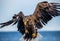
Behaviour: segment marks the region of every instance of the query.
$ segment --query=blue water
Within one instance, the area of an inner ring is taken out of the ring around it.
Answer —
[[[40,31],[42,32],[38,32],[44,37],[38,41],[60,41],[60,31]],[[0,32],[0,41],[19,41],[19,40],[22,35],[18,32]]]

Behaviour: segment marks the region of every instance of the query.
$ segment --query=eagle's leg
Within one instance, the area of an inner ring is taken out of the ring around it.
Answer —
[[[30,27],[28,28],[26,27],[25,31],[25,35],[24,39],[30,40],[28,39],[32,40],[30,39],[35,38],[37,37],[37,29],[35,28]]]
[[[26,28],[25,33],[29,33],[28,28],[27,30]]]
[[[27,28],[26,26],[25,28],[25,34],[24,39],[26,39],[26,41],[28,41],[29,33],[28,29]]]
[[[36,38],[37,36],[37,29],[35,28],[33,29],[32,38]]]

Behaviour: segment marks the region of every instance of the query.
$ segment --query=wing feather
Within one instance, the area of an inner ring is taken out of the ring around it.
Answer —
[[[37,7],[36,7],[34,14],[33,14],[36,17],[37,21],[41,21],[38,23],[38,22],[35,23],[38,25],[37,27],[39,26],[40,28],[42,24],[46,25],[49,20],[51,20],[53,17],[58,16],[60,15],[60,11],[58,9],[60,9],[60,3],[48,3],[47,1],[42,2],[38,3]],[[37,15],[39,15],[38,17]],[[40,25],[38,25],[40,23]],[[37,20],[40,19],[40,20]],[[42,22],[42,24],[41,23]],[[39,16],[40,16],[40,17]],[[43,27],[43,26],[42,27]]]
[[[60,14],[59,12],[58,14],[59,10],[57,10],[58,5],[60,8],[60,5],[54,4],[56,5],[48,3],[46,4],[50,5],[46,7],[42,9],[41,9],[40,13],[41,15],[41,19],[46,23],[54,17],[57,16],[59,16]]]
[[[15,21],[12,20],[7,21],[9,22],[0,23],[1,26],[0,27],[1,28],[5,26],[7,26],[13,23]]]
[[[12,20],[6,21],[8,22],[0,23],[0,26],[1,24],[0,28],[7,26],[13,23],[15,24],[13,24],[14,26],[17,22],[17,17],[18,16],[14,15]]]

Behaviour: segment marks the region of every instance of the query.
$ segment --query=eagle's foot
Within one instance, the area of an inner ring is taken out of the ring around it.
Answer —
[[[35,34],[34,32],[32,35],[32,38],[36,38],[37,36],[36,32]]]
[[[25,33],[29,33],[29,32],[26,28]]]

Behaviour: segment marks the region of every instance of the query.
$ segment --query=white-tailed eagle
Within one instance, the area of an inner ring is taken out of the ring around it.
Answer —
[[[60,3],[49,3],[46,1],[42,1],[44,2],[39,2],[36,7],[35,10],[32,15],[26,16],[25,17],[22,11],[21,11],[17,14],[14,15],[11,20],[8,21],[3,23],[0,23],[1,27],[0,28],[4,28],[2,27],[7,26],[13,23],[14,26],[17,22],[17,27],[19,32],[23,35],[25,34],[24,39],[27,39],[27,40],[28,41],[29,38],[30,39],[38,37],[37,36],[37,29],[40,29],[44,26],[42,25],[46,25],[48,21],[52,19],[53,17],[58,16],[60,15],[60,11],[57,9],[60,9]]]

